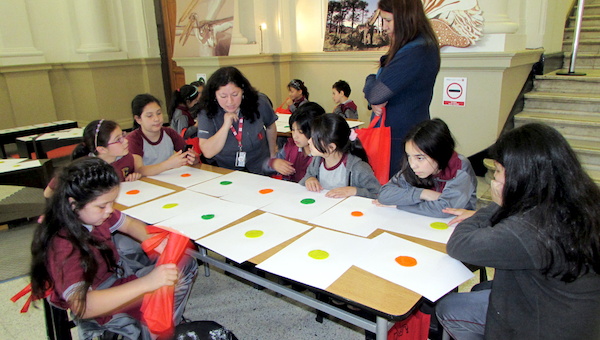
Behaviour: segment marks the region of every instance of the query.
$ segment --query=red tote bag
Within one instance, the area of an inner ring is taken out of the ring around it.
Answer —
[[[391,128],[385,125],[386,113],[386,109],[384,108],[381,116],[375,116],[367,128],[356,129],[357,135],[367,154],[369,162],[374,172],[375,176],[382,185],[388,182],[389,178],[389,172],[391,152]],[[382,120],[379,127],[375,127],[378,121]]]
[[[427,340],[429,335],[430,319],[431,315],[423,313],[420,311],[415,312],[417,313],[412,314],[406,319],[395,323],[393,327],[388,332],[387,340]]]

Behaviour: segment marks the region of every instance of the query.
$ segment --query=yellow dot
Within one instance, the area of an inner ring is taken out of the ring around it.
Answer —
[[[313,250],[308,253],[308,256],[314,259],[321,260],[326,259],[329,257],[329,253],[323,250],[320,250],[316,249],[318,250]]]
[[[259,230],[250,230],[245,233],[245,236],[248,238],[256,238],[261,237],[264,233],[263,231]]]

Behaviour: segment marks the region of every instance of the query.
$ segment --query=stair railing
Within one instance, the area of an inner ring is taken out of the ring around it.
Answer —
[[[574,30],[574,35],[573,42],[572,51],[569,68],[568,72],[559,71],[555,74],[559,75],[580,76],[585,76],[586,73],[579,72],[575,72],[575,65],[579,40],[580,33],[585,0],[578,0],[576,22],[576,26]]]

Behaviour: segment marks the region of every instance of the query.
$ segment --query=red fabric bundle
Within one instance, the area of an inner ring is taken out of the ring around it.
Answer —
[[[389,178],[390,161],[391,153],[391,129],[389,126],[385,126],[386,110],[384,107],[381,116],[375,116],[367,128],[356,129],[356,132],[361,143],[367,154],[369,163],[373,170],[376,177],[382,185],[388,182]],[[375,127],[378,121],[382,120],[379,127]]]

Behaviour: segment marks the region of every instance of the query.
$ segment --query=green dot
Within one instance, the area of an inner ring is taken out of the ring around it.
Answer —
[[[314,259],[319,260],[327,259],[329,257],[329,253],[323,250],[313,250],[308,253],[308,256]]]
[[[443,230],[447,229],[449,227],[448,224],[447,224],[443,222],[434,222],[430,224],[430,227],[434,229]]]
[[[207,215],[202,215],[201,218],[205,220],[209,220],[214,218],[216,216],[213,214],[205,214]]]
[[[162,207],[165,209],[170,209],[175,207],[179,205],[176,203],[168,203],[170,204],[166,204]]]
[[[248,238],[256,238],[261,237],[264,233],[263,231],[259,230],[250,230],[245,233],[245,236]]]
[[[315,199],[309,198],[305,199],[302,199],[300,202],[300,203],[305,204],[311,204],[315,203]]]
[[[230,181],[221,181],[220,184],[223,185],[229,185],[233,183]]]

